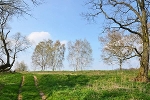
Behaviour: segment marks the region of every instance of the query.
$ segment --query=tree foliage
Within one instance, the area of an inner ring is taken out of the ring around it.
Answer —
[[[93,19],[94,18],[101,14],[103,14],[108,21],[109,21],[109,25],[106,26],[107,29],[110,29],[115,28],[119,30],[125,30],[125,32],[137,35],[142,41],[142,53],[140,57],[140,66],[139,73],[135,79],[135,81],[139,81],[146,82],[149,80],[148,77],[149,58],[149,39],[148,24],[150,16],[150,4],[149,0],[91,0],[87,3],[91,6],[92,11],[89,13],[85,14],[85,15],[88,19],[91,18]]]
[[[38,44],[35,49],[32,56],[32,63],[36,66],[40,66],[42,70],[46,70],[47,68],[51,68],[53,71],[57,69],[59,69],[63,67],[64,54],[65,50],[65,45],[60,43],[61,42],[57,40],[54,44],[52,40],[46,40],[48,41],[43,41]]]
[[[82,70],[86,67],[89,67],[91,64],[93,60],[92,55],[92,49],[89,42],[85,39],[83,40],[76,40],[75,42],[71,42],[71,40],[68,44],[68,49],[69,53],[68,56],[68,60],[70,64],[69,65],[74,68],[75,71]]]

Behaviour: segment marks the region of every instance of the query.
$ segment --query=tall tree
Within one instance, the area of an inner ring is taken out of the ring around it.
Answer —
[[[51,53],[48,53],[52,51],[50,51],[52,46],[52,41],[50,40],[47,41],[43,41],[38,44],[35,49],[32,56],[32,63],[37,66],[40,66],[42,70],[45,70],[47,66],[48,68],[49,64],[49,62],[48,64],[49,60],[49,56],[51,56]]]
[[[50,66],[51,65],[53,71],[57,69],[61,69],[63,67],[63,63],[65,50],[65,44],[61,44],[60,41],[57,40],[54,45],[53,48],[52,57],[50,58],[52,62],[51,62]]]
[[[53,71],[57,69],[60,69],[63,65],[64,55],[65,49],[65,45],[60,43],[60,41],[56,41],[54,44],[52,40],[47,40],[49,41],[43,41],[38,44],[35,49],[32,56],[32,63],[36,66],[40,66],[42,70],[46,70],[47,68],[51,68]]]
[[[136,37],[136,36],[132,34],[128,35],[124,34],[124,32],[120,32],[117,30],[108,30],[108,33],[104,36],[99,37],[99,40],[102,45],[103,45],[102,52],[103,52],[102,54],[102,58],[107,64],[118,63],[120,67],[120,71],[122,68],[122,64],[127,60],[134,57],[140,57],[141,52],[140,50],[141,50],[140,39]],[[137,53],[139,53],[140,51],[140,54]]]
[[[89,42],[85,39],[83,41],[81,40],[77,40],[74,42],[68,42],[68,49],[69,53],[68,56],[68,60],[70,64],[70,66],[74,68],[75,71],[82,70],[86,67],[90,66],[93,60],[92,55],[92,49]]]
[[[120,30],[124,30],[129,33],[137,35],[142,41],[142,47],[143,47],[141,56],[140,57],[140,65],[139,72],[136,78],[135,77],[135,81],[140,81],[145,82],[149,81],[148,75],[149,59],[149,38],[148,27],[147,27],[150,16],[150,7],[149,9],[150,4],[149,0],[90,0],[89,4],[91,5],[93,11],[90,13],[86,14],[86,16],[94,18],[95,17],[101,14],[102,14],[109,20],[111,25],[107,25],[111,27],[108,28],[116,28]],[[139,27],[140,29],[142,31],[139,31]]]
[[[29,42],[26,37],[21,36],[21,35],[22,34],[18,33],[9,38],[7,33],[5,36],[3,32],[0,34],[1,41],[0,42],[1,49],[0,50],[0,58],[1,56],[0,60],[1,64],[0,67],[0,71],[7,71],[11,69],[17,57],[17,54],[24,51],[31,46]],[[4,29],[0,30],[3,31],[3,30]],[[4,36],[6,37],[3,37]]]
[[[11,69],[14,63],[18,53],[25,50],[31,46],[26,38],[26,37],[21,36],[21,34],[19,33],[16,34],[12,37],[9,36],[10,32],[9,28],[8,27],[8,23],[10,20],[12,18],[17,15],[29,14],[26,12],[29,11],[29,5],[22,0],[0,0],[0,48],[1,46],[0,53],[0,57],[1,55],[0,62],[0,71],[7,71]],[[34,0],[32,0],[33,3]]]

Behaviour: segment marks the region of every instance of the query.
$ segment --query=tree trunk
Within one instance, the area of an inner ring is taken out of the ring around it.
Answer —
[[[120,58],[119,62],[120,70],[122,70],[122,60]]]
[[[135,79],[135,81],[146,82],[150,81],[149,80],[148,75],[149,61],[149,48],[148,50],[149,46],[149,43],[148,42],[144,42],[143,45],[143,53],[141,58],[139,71],[138,75]]]
[[[55,67],[53,65],[52,70],[53,71],[55,71]]]
[[[140,63],[139,73],[137,77],[136,76],[135,81],[146,82],[150,81],[149,80],[148,75],[149,59],[149,36],[147,24],[148,22],[148,18],[147,11],[145,7],[145,2],[146,1],[142,0],[140,4],[139,3],[140,7],[140,8],[142,12],[141,11],[142,15],[140,20],[141,22],[142,36],[143,48],[143,52],[141,56]]]
[[[0,72],[2,72],[9,71],[10,70],[12,66],[9,64],[3,64],[5,65],[1,65],[0,68]]]

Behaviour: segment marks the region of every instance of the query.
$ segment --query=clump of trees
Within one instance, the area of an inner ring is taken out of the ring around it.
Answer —
[[[74,68],[75,71],[82,70],[85,68],[90,66],[93,60],[92,55],[92,49],[89,42],[85,39],[83,40],[77,40],[74,42],[68,42],[68,49],[69,53],[67,58],[69,62],[69,66]]]
[[[18,62],[18,60],[15,64],[15,71],[19,72],[22,71],[28,71],[28,66],[23,62],[25,61]]]
[[[54,72],[57,69],[61,69],[63,67],[63,63],[65,50],[65,44],[61,44],[59,40],[57,40],[54,44],[52,40],[49,40],[45,41],[47,40],[43,41],[39,43],[38,44],[35,49],[32,56],[32,62],[34,66],[38,66],[40,67],[42,71],[48,69],[46,68],[51,68]]]
[[[140,57],[140,65],[139,72],[135,80],[136,81],[146,82],[149,81],[148,75],[149,63],[149,39],[148,24],[150,17],[150,7],[149,9],[150,4],[149,0],[91,0],[87,3],[91,6],[91,12],[85,14],[86,18],[90,19],[90,18],[94,19],[96,17],[101,14],[105,16],[106,19],[108,19],[109,23],[107,24],[105,29],[113,29],[122,30],[129,34],[133,34],[140,38],[142,46],[142,52],[139,57]]]

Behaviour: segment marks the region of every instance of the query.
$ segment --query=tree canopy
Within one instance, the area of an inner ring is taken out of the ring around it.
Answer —
[[[65,45],[60,43],[61,42],[57,40],[54,44],[52,40],[46,40],[48,41],[43,41],[38,44],[35,49],[32,56],[32,63],[36,66],[40,66],[42,71],[47,69],[48,68],[52,69],[54,71],[57,69],[61,69],[63,67],[63,63],[65,50]]]

